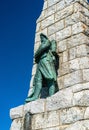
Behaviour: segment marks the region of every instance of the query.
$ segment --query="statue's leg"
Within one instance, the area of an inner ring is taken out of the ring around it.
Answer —
[[[34,94],[35,90],[35,84],[36,80],[36,76],[35,74],[33,81],[33,86],[34,87],[30,88],[30,92],[27,98],[31,98]]]
[[[49,80],[48,83],[49,92],[49,96],[52,96],[55,92],[55,84],[54,80]]]
[[[34,101],[34,100],[38,99],[42,88],[42,75],[40,71],[38,69],[37,72],[35,76],[35,88],[34,95],[32,97],[28,97],[26,100],[26,102]]]
[[[30,89],[30,93],[27,98],[28,98],[32,97],[34,93],[34,89],[35,89],[33,85],[33,88]]]

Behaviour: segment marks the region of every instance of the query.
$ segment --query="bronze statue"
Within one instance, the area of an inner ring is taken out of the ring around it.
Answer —
[[[55,40],[49,41],[49,39],[45,35],[41,33],[40,35],[41,43],[41,44],[35,54],[35,60],[37,64],[37,68],[36,73],[34,77],[33,86],[33,90],[31,94],[29,96],[25,101],[26,103],[32,101],[33,101],[39,98],[43,84],[43,80],[45,79],[47,87],[48,87],[49,91],[49,96],[53,95],[55,92],[55,86],[57,77],[56,68],[55,70],[56,59],[55,54],[56,56],[56,42]]]

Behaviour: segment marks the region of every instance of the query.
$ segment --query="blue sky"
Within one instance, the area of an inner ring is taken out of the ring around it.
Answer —
[[[34,39],[35,35],[36,21],[40,14],[42,9],[43,4],[43,0],[0,0],[0,100],[1,98],[0,105],[0,130],[9,130],[11,122],[9,115],[9,109],[20,105],[23,104],[28,92],[30,79],[31,78],[31,74],[33,59],[33,55]]]

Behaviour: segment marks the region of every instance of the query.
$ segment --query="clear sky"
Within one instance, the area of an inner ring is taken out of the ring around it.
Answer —
[[[40,14],[42,9],[43,4],[43,0],[0,0],[0,101],[0,130],[9,130],[11,123],[11,121],[9,115],[9,109],[20,105],[23,104],[28,92],[30,79],[31,78],[31,74],[33,59],[33,53],[34,41],[35,35],[36,21]]]

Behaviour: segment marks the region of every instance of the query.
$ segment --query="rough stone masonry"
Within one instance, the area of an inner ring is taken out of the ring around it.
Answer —
[[[50,40],[55,39],[57,42],[57,53],[59,57],[60,60],[59,65],[58,75],[57,79],[59,90],[57,93],[52,96],[45,99],[39,99],[35,101],[17,107],[10,110],[10,116],[12,120],[12,122],[10,130],[89,130],[89,6],[87,0],[44,0],[44,4],[43,9],[41,15],[37,21],[37,24],[35,40],[34,51],[35,52],[39,46],[40,42],[40,33],[43,33],[48,36]],[[30,83],[30,87],[32,87],[33,78],[35,73],[36,68],[36,64],[34,63],[32,71],[32,78]],[[28,120],[30,122],[27,122],[28,126],[26,128],[26,123],[25,118],[27,113],[30,113],[31,119],[29,117]],[[31,91],[29,91],[28,96],[30,92]]]

